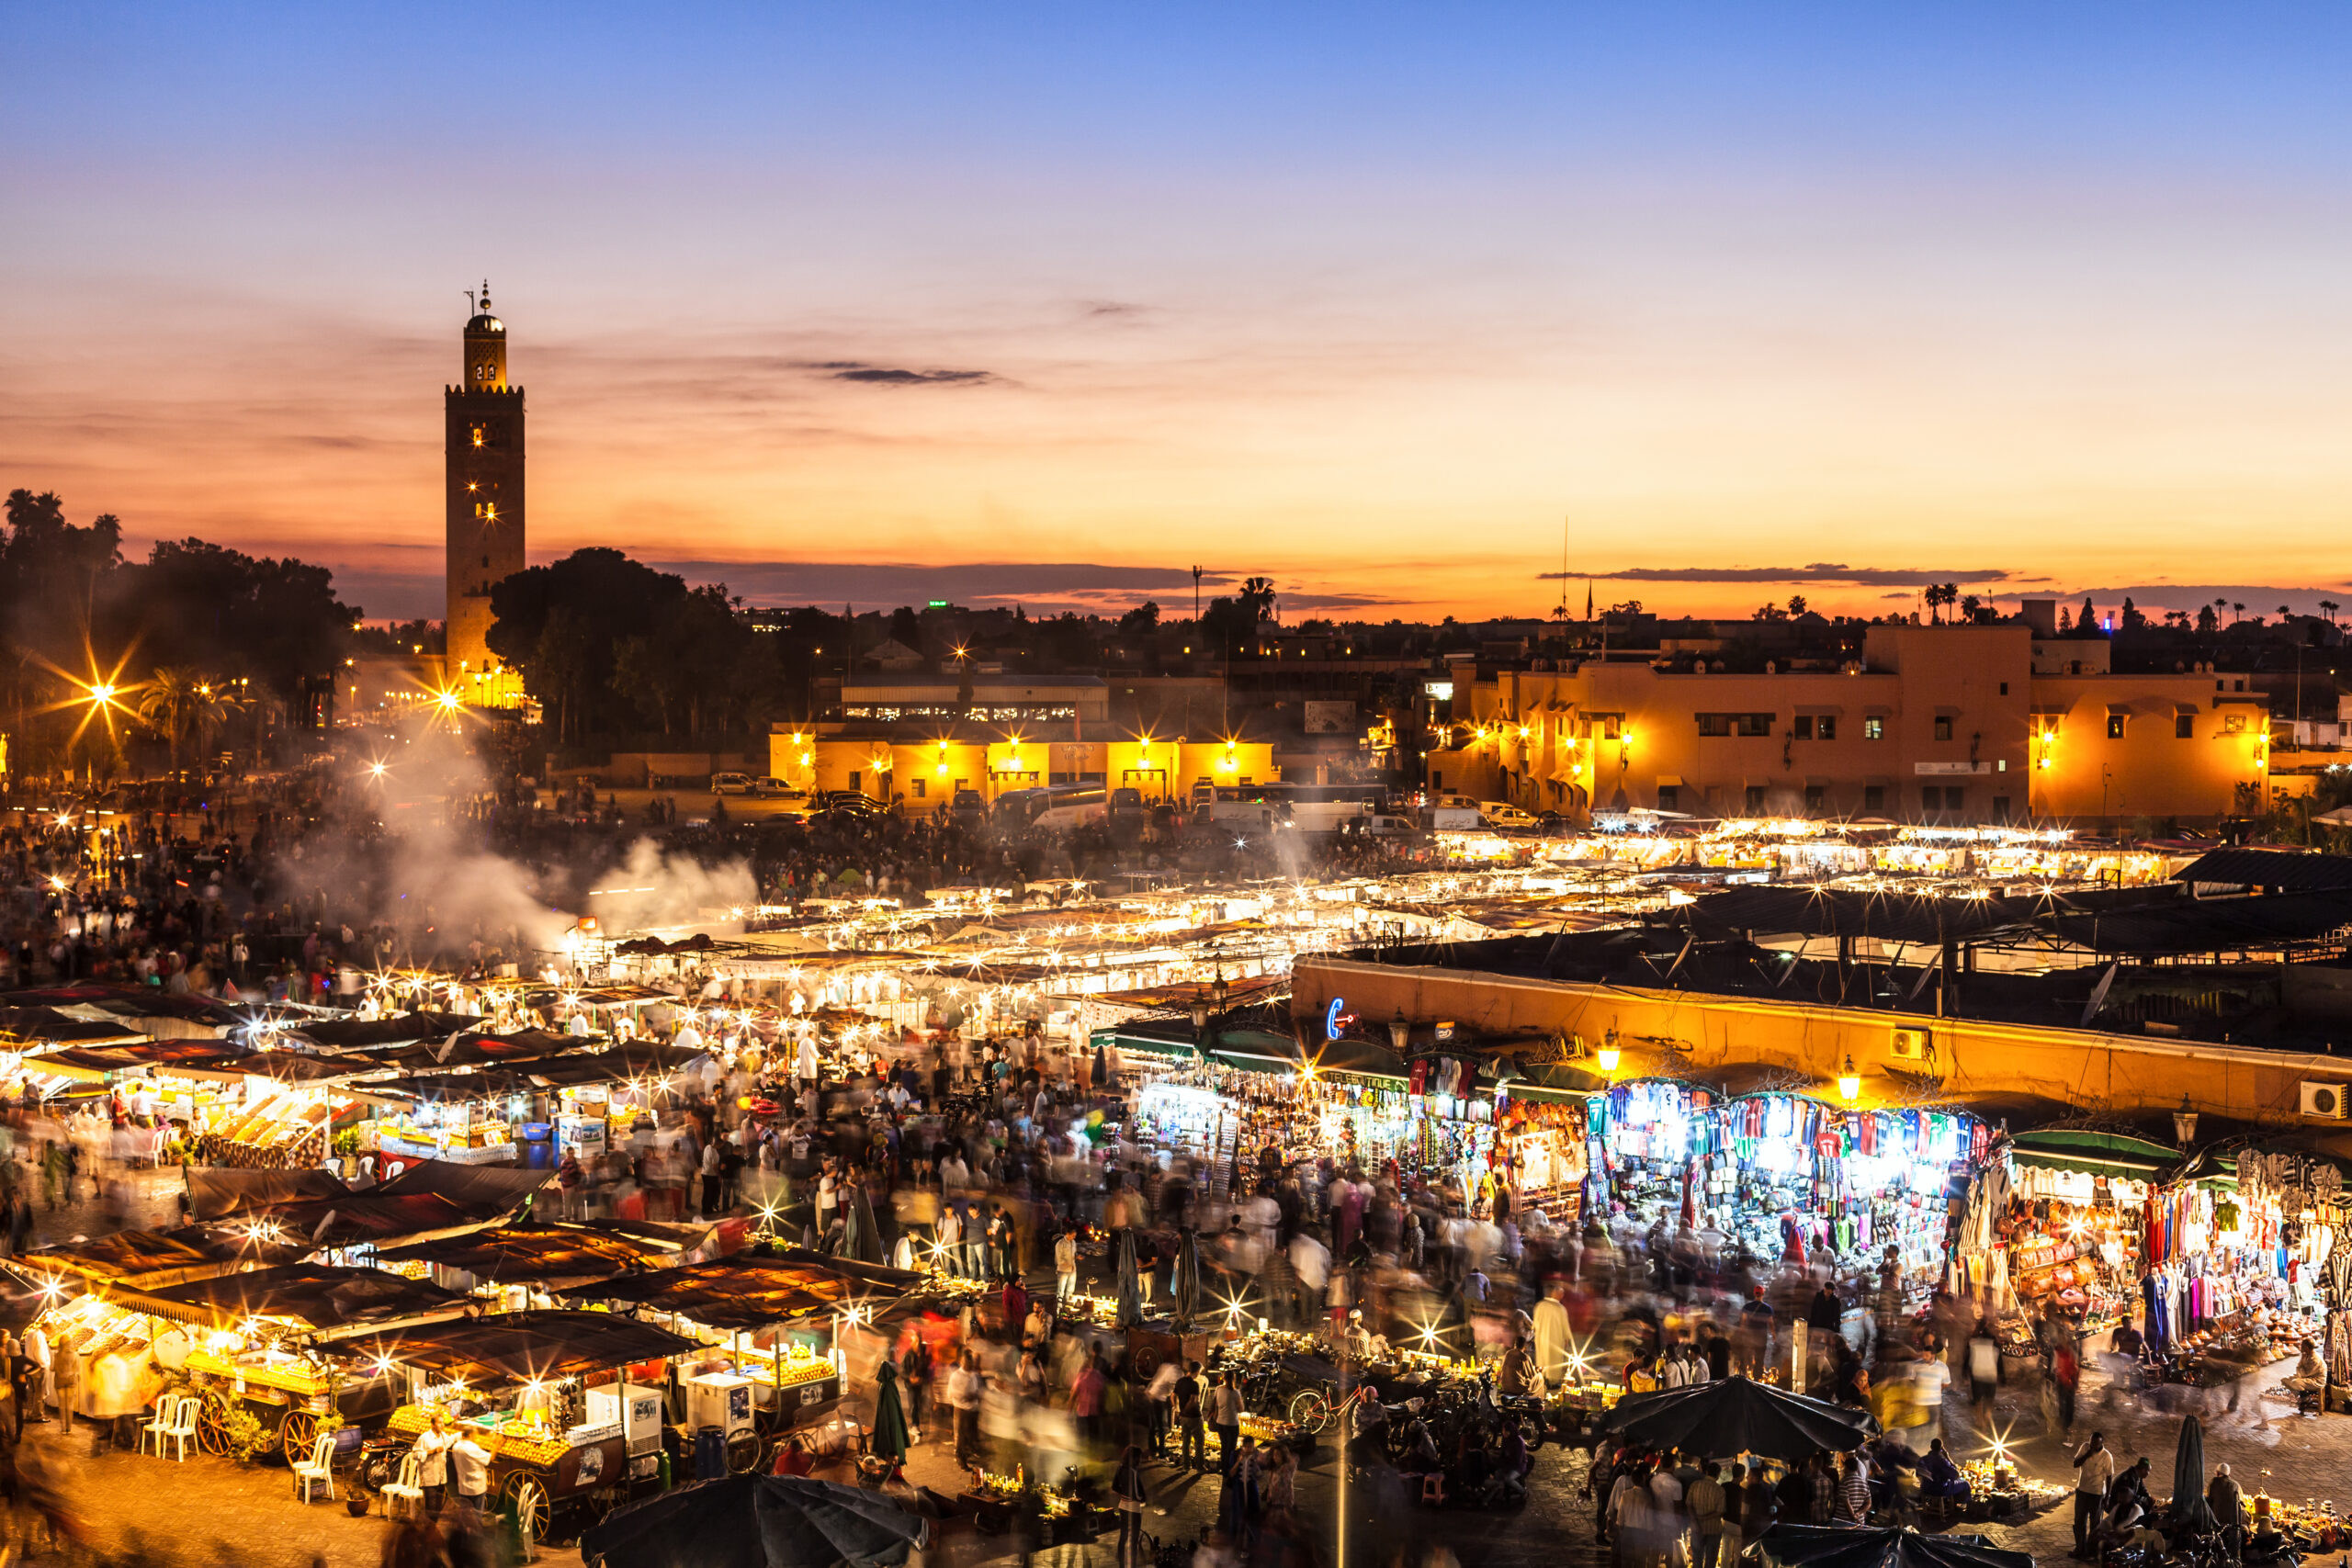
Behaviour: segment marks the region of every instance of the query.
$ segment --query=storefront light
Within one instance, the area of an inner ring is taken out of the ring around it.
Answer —
[[[1841,1099],[1849,1104],[1860,1097],[1861,1084],[1860,1076],[1850,1055],[1845,1060],[1843,1070],[1838,1077],[1838,1087]]]
[[[1618,1069],[1622,1057],[1622,1052],[1611,1039],[1598,1048],[1595,1054],[1596,1064],[1603,1073],[1613,1073]]]

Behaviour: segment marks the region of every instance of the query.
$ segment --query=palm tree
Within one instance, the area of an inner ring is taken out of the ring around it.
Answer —
[[[200,757],[208,751],[207,739],[213,728],[223,726],[249,705],[242,688],[228,681],[216,679],[200,682],[188,709],[188,717],[195,739],[197,754]]]
[[[180,745],[190,707],[197,700],[198,688],[205,683],[195,671],[178,667],[162,666],[154,669],[140,697],[137,710],[141,720],[164,734],[169,747],[169,766],[174,774],[179,771]]]
[[[2340,606],[2337,602],[2324,600],[2319,602],[2318,607],[2332,624]]]
[[[2231,605],[2233,622],[2239,619],[2242,615],[2245,606],[2243,603],[2233,602]]]

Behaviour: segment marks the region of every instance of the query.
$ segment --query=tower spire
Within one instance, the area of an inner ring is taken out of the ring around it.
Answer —
[[[480,309],[482,313],[490,313],[492,307],[489,286],[485,277],[481,286]]]

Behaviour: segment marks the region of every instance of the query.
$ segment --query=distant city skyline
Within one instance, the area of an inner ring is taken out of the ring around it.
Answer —
[[[1275,580],[1286,616],[1542,616],[1567,596],[1728,616],[1799,593],[1827,614],[1905,611],[1931,580],[2008,604],[2028,593],[2185,608],[2222,596],[2263,615],[2346,596],[2352,373],[2350,15],[2308,8],[1598,8],[888,9],[617,17],[401,7],[397,17],[166,5],[7,14],[17,113],[0,183],[21,223],[0,266],[0,483],[62,493],[74,520],[117,513],[132,544],[185,536],[323,561],[372,616],[440,613],[442,386],[456,380],[464,290],[489,275],[531,410],[532,558],[604,544],[769,603],[1190,608],[1192,566]]]

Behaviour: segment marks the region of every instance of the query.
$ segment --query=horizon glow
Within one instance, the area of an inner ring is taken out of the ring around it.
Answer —
[[[22,222],[5,267],[0,483],[61,492],[74,519],[115,512],[132,543],[185,536],[325,561],[370,614],[439,612],[441,387],[457,378],[462,290],[487,275],[530,406],[532,558],[596,543],[729,579],[758,602],[1000,602],[1190,612],[1190,564],[1276,580],[1286,615],[1544,615],[1571,571],[1796,567],[1990,572],[1989,597],[2178,583],[2182,608],[2244,583],[2342,596],[2352,354],[2349,15],[2309,8],[1945,7],[1197,7],[1157,16],[1075,7],[704,8],[651,22],[601,9],[334,11],[160,6],[12,11],[0,25],[18,73],[5,190]],[[1822,611],[1879,615],[1917,604],[1907,582],[1596,581],[1595,601],[1730,615],[1799,592]],[[1110,573],[988,577],[998,598],[957,592],[971,563],[1101,563]],[[773,562],[913,565],[900,575],[758,572]]]

